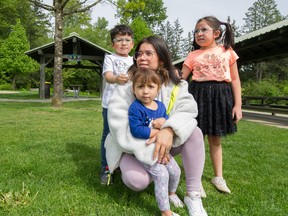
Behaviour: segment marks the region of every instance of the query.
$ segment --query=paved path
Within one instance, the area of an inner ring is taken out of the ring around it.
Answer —
[[[25,99],[27,100],[23,99],[10,99],[0,98],[0,101],[7,102],[36,102],[47,103],[51,103],[52,98],[48,99]],[[71,97],[64,97],[66,98],[62,98],[62,102],[80,101],[95,100],[101,100],[101,98],[81,97],[77,98]]]
[[[288,115],[279,114],[275,115],[270,114],[272,113],[261,112],[258,112],[254,111],[243,110],[243,119],[250,121],[261,123],[266,125],[275,126],[281,128],[283,128],[288,129]]]

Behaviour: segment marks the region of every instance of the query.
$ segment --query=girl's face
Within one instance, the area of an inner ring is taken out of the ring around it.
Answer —
[[[156,97],[158,93],[159,87],[157,84],[152,82],[144,83],[140,80],[140,81],[135,83],[134,88],[133,90],[135,95],[138,100],[142,102],[143,105],[147,106],[151,105],[151,104]]]
[[[136,61],[138,68],[148,68],[153,70],[156,72],[158,69],[160,65],[160,61],[158,56],[154,48],[151,44],[148,43],[144,43],[140,45],[136,60]]]
[[[194,35],[196,43],[202,48],[199,49],[207,49],[215,47],[217,45],[215,39],[219,37],[220,31],[218,30],[213,30],[205,20],[198,22],[194,31]]]

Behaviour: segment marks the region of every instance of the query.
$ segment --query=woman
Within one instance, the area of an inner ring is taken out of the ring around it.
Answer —
[[[163,84],[156,100],[162,101],[167,109],[172,93],[177,97],[170,112],[169,117],[155,137],[150,138],[147,143],[140,139],[136,139],[131,135],[128,122],[128,109],[130,105],[135,99],[132,89],[132,83],[130,82],[123,86],[117,86],[110,100],[108,111],[108,118],[110,133],[105,142],[107,162],[111,173],[119,166],[122,173],[122,179],[125,185],[135,191],[139,191],[143,190],[151,183],[152,179],[148,172],[145,170],[139,161],[152,165],[156,161],[160,163],[164,161],[168,156],[170,152],[173,156],[181,153],[186,180],[186,193],[184,201],[189,211],[190,216],[194,215],[205,216],[207,214],[202,205],[200,192],[201,184],[201,178],[204,166],[205,155],[203,135],[201,131],[197,126],[196,116],[198,115],[197,105],[193,97],[188,91],[188,86],[186,81],[180,80],[172,63],[171,56],[167,45],[164,40],[156,36],[150,36],[140,41],[135,50],[134,63],[133,67],[152,69],[164,78],[163,69],[168,71],[169,77],[169,81],[167,85]],[[173,92],[174,86],[178,86],[178,93]]]

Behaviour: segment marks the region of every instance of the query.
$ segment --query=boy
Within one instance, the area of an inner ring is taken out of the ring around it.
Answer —
[[[114,90],[116,84],[124,85],[128,80],[127,72],[129,67],[133,64],[133,57],[129,56],[129,52],[130,52],[134,45],[133,38],[133,32],[128,26],[124,25],[116,25],[110,32],[112,46],[115,51],[113,54],[105,55],[102,74],[105,79],[106,83],[102,98],[102,107],[103,125],[103,129],[101,143],[101,184],[109,185],[111,183],[112,179],[106,159],[106,150],[104,146],[105,140],[109,132],[110,132],[107,117],[108,102]]]

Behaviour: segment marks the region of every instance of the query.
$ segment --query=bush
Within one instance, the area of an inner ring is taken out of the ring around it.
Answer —
[[[3,83],[5,84],[0,84],[0,90],[13,90],[13,89],[12,85],[8,83]]]
[[[250,82],[243,84],[243,92],[242,92],[244,96],[282,96],[284,95],[279,86],[274,83],[273,80],[263,80],[258,83],[254,82]]]

